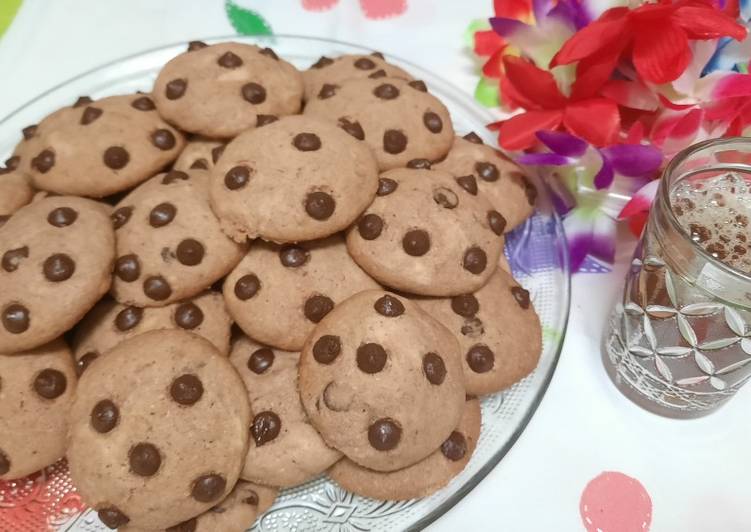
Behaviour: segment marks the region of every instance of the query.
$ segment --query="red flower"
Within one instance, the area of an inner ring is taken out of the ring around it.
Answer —
[[[659,84],[675,80],[682,74],[692,58],[688,40],[706,40],[729,36],[737,40],[745,38],[747,31],[743,26],[708,2],[701,0],[660,0],[659,3],[643,5],[633,10],[623,7],[609,9],[597,20],[582,29],[569,39],[551,61],[550,68],[579,61],[576,82],[572,88],[572,96],[593,95],[610,76],[621,58],[630,58],[640,77],[646,81]]]

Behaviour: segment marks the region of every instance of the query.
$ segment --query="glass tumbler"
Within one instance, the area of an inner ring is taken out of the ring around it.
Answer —
[[[602,357],[607,372],[617,387],[634,402],[655,413],[675,418],[695,418],[712,412],[732,397],[751,376],[751,275],[721,262],[722,253],[710,253],[698,242],[697,235],[682,226],[676,214],[681,208],[671,204],[672,193],[680,183],[701,194],[706,181],[723,175],[738,182],[746,193],[751,189],[751,138],[727,138],[707,141],[693,146],[678,154],[665,169],[648,221],[627,274],[623,295],[611,315],[604,335]],[[737,232],[738,238],[751,240],[751,227]],[[718,218],[711,220],[719,226],[728,221]],[[708,209],[707,214],[713,217],[714,210]],[[737,194],[734,186],[729,193]]]

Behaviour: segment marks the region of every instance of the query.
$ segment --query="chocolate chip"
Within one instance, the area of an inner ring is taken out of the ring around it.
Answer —
[[[474,132],[471,132],[463,136],[463,139],[475,144],[484,144],[483,140]]]
[[[384,58],[384,54],[379,51],[375,51],[370,54],[370,55],[374,57],[376,57],[383,60]]]
[[[259,502],[259,498],[256,492],[252,490],[248,490],[247,495],[242,501],[243,503],[254,506],[257,506]]]
[[[402,302],[397,298],[388,294],[386,294],[377,300],[374,305],[374,309],[380,314],[387,317],[397,317],[401,315],[405,312],[405,308]]]
[[[506,219],[498,212],[493,210],[487,212],[487,218],[489,226],[496,235],[501,236],[504,232],[507,225]]]
[[[176,139],[173,133],[166,129],[158,129],[151,134],[151,141],[154,146],[161,150],[166,151],[170,150],[174,148],[176,144]]]
[[[30,140],[35,134],[39,126],[35,125],[29,125],[31,126],[24,127],[22,130],[22,134],[25,140]]]
[[[463,435],[457,431],[453,431],[447,439],[443,443],[441,446],[441,453],[447,458],[452,461],[459,461],[467,454],[467,444]]]
[[[391,129],[385,131],[383,138],[383,147],[386,152],[390,154],[397,154],[403,152],[406,148],[408,140],[405,134],[402,131]]]
[[[11,466],[11,462],[5,453],[0,449],[0,476],[7,474],[10,470]]]
[[[197,376],[190,374],[183,374],[172,382],[170,389],[170,393],[173,400],[181,405],[190,406],[194,404],[200,400],[203,394],[204,389],[201,381]]]
[[[19,165],[21,160],[20,156],[16,156],[14,155],[5,160],[5,164],[8,169],[13,170],[17,169]]]
[[[430,160],[423,158],[417,158],[409,161],[406,166],[411,169],[422,169],[431,170],[431,164]]]
[[[64,374],[57,370],[47,368],[38,373],[34,380],[33,387],[37,394],[46,399],[54,399],[62,395],[65,391],[67,387],[67,380]]]
[[[136,109],[142,111],[151,111],[157,109],[152,99],[146,96],[142,96],[137,98],[132,102],[131,106]]]
[[[479,302],[473,294],[463,294],[451,298],[451,308],[453,312],[463,317],[468,318],[475,316],[479,310]]]
[[[259,104],[263,103],[266,99],[266,91],[263,86],[255,82],[251,82],[244,85],[241,90],[242,95],[245,100],[252,104]]]
[[[188,520],[173,526],[166,529],[166,532],[195,532],[197,528],[197,518],[194,517]],[[209,509],[212,511],[216,511],[217,507]]]
[[[190,41],[188,45],[188,51],[190,52],[202,49],[207,47],[208,46],[205,42],[199,41]]]
[[[0,227],[1,227],[9,220],[11,216],[9,215],[0,215]]]
[[[117,146],[111,146],[105,150],[103,157],[103,161],[106,166],[114,170],[122,169],[127,165],[130,159],[130,155],[123,147]]]
[[[525,310],[529,308],[530,304],[530,296],[529,292],[525,289],[519,286],[514,286],[511,288],[511,292],[514,298],[520,307]]]
[[[363,70],[371,70],[377,67],[376,66],[375,62],[368,58],[362,57],[364,58],[359,58],[354,62],[354,66],[358,69]]]
[[[308,250],[298,245],[287,244],[281,247],[279,254],[281,263],[286,267],[299,267],[304,265],[309,259],[310,254]]]
[[[485,252],[478,247],[471,247],[465,252],[463,260],[463,268],[470,272],[477,275],[483,272],[487,265],[487,257]]]
[[[75,368],[77,376],[80,377],[90,364],[99,357],[98,353],[93,351],[89,351],[82,355],[80,359],[77,360]]]
[[[208,161],[204,158],[199,158],[195,160],[192,163],[189,168],[192,169],[202,169],[206,170],[210,167],[208,165]]]
[[[237,190],[245,186],[249,181],[251,172],[249,167],[243,165],[232,167],[225,175],[224,182],[226,187],[230,190]]]
[[[358,231],[361,237],[366,240],[373,240],[379,237],[382,231],[384,223],[380,216],[371,213],[363,216],[358,223]]]
[[[421,80],[413,80],[408,83],[409,86],[419,91],[424,92],[428,92],[428,90],[426,84]]]
[[[168,100],[175,100],[181,98],[186,91],[188,84],[188,80],[179,78],[169,81],[166,85],[165,94]]]
[[[120,311],[115,318],[114,322],[117,329],[124,332],[134,328],[140,323],[143,315],[143,309],[133,306],[129,306]]]
[[[434,385],[440,385],[444,381],[447,371],[443,360],[437,353],[429,352],[423,358],[423,371],[428,381]]]
[[[392,193],[396,190],[398,186],[397,182],[389,178],[379,178],[379,182],[377,192],[376,191],[377,196],[384,196],[388,195]]]
[[[455,179],[458,185],[463,189],[472,195],[478,195],[478,187],[476,179],[473,175],[467,175],[465,176],[460,176]]]
[[[312,350],[314,359],[321,364],[330,364],[339,356],[341,349],[341,342],[339,336],[329,335],[322,335],[315,343]]]
[[[31,167],[37,171],[43,174],[48,172],[55,164],[55,154],[51,149],[46,149],[41,151],[38,155],[31,160]]]
[[[327,99],[335,95],[337,90],[340,86],[333,84],[323,84],[317,95],[318,99]]]
[[[102,109],[94,107],[87,107],[82,114],[80,121],[80,125],[88,125],[98,119],[103,113]]]
[[[334,307],[334,302],[329,297],[321,295],[314,295],[307,299],[304,305],[304,315],[311,322],[316,323],[320,322]]]
[[[228,51],[219,57],[217,61],[218,65],[224,68],[233,69],[239,68],[243,63],[242,59],[231,51]]]
[[[266,56],[278,61],[279,59],[278,55],[274,52],[274,50],[268,47],[264,47],[259,53]]]
[[[140,275],[140,264],[137,255],[133,254],[129,254],[120,257],[116,260],[114,270],[118,278],[125,282],[132,282],[138,279]]]
[[[499,170],[496,165],[491,163],[485,162],[477,162],[475,165],[475,170],[479,177],[485,181],[489,182],[493,182],[498,180],[500,176]]]
[[[402,430],[398,423],[392,419],[388,418],[381,418],[372,423],[368,430],[368,438],[372,447],[380,451],[387,451],[396,448],[400,441]]]
[[[256,444],[259,447],[275,439],[280,434],[282,422],[278,415],[271,411],[263,411],[256,415],[253,420],[251,427],[251,433]]]
[[[189,238],[181,241],[177,246],[176,255],[179,262],[184,265],[189,266],[195,266],[201,263],[205,254],[205,247],[195,239]]]
[[[426,254],[430,248],[430,237],[426,231],[417,229],[419,230],[411,230],[406,233],[402,241],[403,248],[406,253],[411,256],[421,256]]]
[[[129,452],[129,457],[130,471],[135,474],[140,476],[147,477],[153,476],[159,470],[161,463],[161,457],[158,449],[153,444],[141,442],[133,446]]]
[[[398,88],[392,84],[388,83],[385,83],[378,86],[373,90],[373,94],[378,98],[385,100],[391,100],[396,98],[399,96],[400,92]]]
[[[261,286],[260,281],[256,275],[252,274],[248,274],[240,278],[236,283],[234,288],[234,292],[237,298],[243,301],[247,300],[256,295]]]
[[[259,375],[264,373],[273,365],[275,357],[273,350],[267,347],[264,347],[256,350],[252,353],[247,362],[247,367],[254,373]]]
[[[429,111],[424,113],[423,118],[423,122],[426,128],[432,133],[436,134],[441,132],[443,128],[443,124],[442,120],[439,115],[433,112]]]
[[[307,195],[305,203],[305,209],[307,214],[312,218],[320,221],[327,220],[334,212],[336,203],[332,196],[327,193],[319,191],[315,191]]]
[[[189,180],[189,175],[182,171],[175,170],[171,170],[166,173],[161,182],[163,184],[170,184],[182,180]]]
[[[363,129],[361,125],[358,121],[351,121],[344,117],[338,119],[338,124],[340,128],[353,137],[359,140],[365,140],[365,134]]]
[[[109,529],[117,529],[127,524],[131,520],[118,509],[114,507],[108,507],[106,508],[98,509],[97,512],[99,518]]]
[[[226,488],[226,480],[221,476],[217,474],[209,474],[198,477],[194,482],[192,486],[191,493],[192,497],[197,501],[206,503],[215,501],[221,498]]]
[[[307,133],[300,133],[295,136],[292,143],[294,147],[303,152],[315,151],[321,148],[321,141],[317,134],[305,132]]]
[[[436,203],[444,208],[449,209],[453,209],[457,207],[459,202],[458,197],[454,191],[448,188],[444,187],[439,187],[433,190],[433,198]]]
[[[2,257],[1,264],[3,269],[7,272],[11,272],[16,271],[19,265],[24,258],[28,258],[29,254],[29,250],[28,246],[23,246],[23,247],[12,249],[5,252]]]
[[[274,115],[258,114],[256,122],[256,127],[261,127],[272,123],[277,121],[278,117]]]
[[[167,299],[171,296],[172,292],[170,285],[162,276],[150,276],[143,282],[143,288],[145,295],[151,299],[158,301],[162,301]]]
[[[75,102],[72,107],[75,108],[81,107],[89,104],[93,103],[93,100],[88,96],[80,96]]]
[[[150,211],[149,218],[149,222],[152,227],[156,228],[165,226],[173,220],[177,212],[177,208],[171,203],[165,202],[157,205]]]
[[[184,302],[177,307],[174,314],[174,322],[180,327],[187,330],[191,330],[200,326],[204,319],[204,315],[201,309],[195,304],[191,302]]]
[[[476,317],[470,317],[465,320],[461,327],[460,331],[462,335],[472,338],[478,338],[484,334],[484,326],[481,320]]]
[[[485,373],[493,369],[494,365],[494,353],[486,345],[480,344],[476,344],[469,349],[466,355],[466,361],[471,370],[477,373]]]
[[[385,366],[388,357],[386,352],[382,346],[376,343],[366,343],[359,346],[357,350],[356,357],[358,368],[365,373],[372,374],[380,372]]]
[[[68,226],[72,224],[76,221],[78,214],[74,209],[67,207],[59,207],[52,210],[48,215],[47,220],[49,224],[55,227],[59,227],[59,228]]]
[[[334,63],[334,61],[328,57],[322,56],[312,65],[311,64],[311,68],[318,69],[328,66]]]
[[[379,79],[385,77],[386,77],[386,73],[384,69],[380,69],[368,75],[368,78],[373,79]]]
[[[226,145],[222,144],[211,149],[212,161],[215,165],[216,164],[222,155],[226,148]]]
[[[60,253],[49,256],[43,263],[43,272],[46,279],[52,282],[61,282],[67,280],[74,274],[76,267],[74,260],[69,255]]]
[[[97,432],[102,433],[106,433],[114,429],[118,422],[119,418],[119,410],[115,404],[110,400],[105,399],[98,402],[93,408],[90,415],[92,428]]]
[[[24,332],[29,328],[30,322],[30,311],[24,306],[16,302],[5,307],[3,311],[2,318],[3,325],[7,331],[13,334],[20,334]]]
[[[114,229],[116,230],[120,228],[128,222],[132,214],[134,208],[131,206],[126,206],[116,209],[111,215],[112,220]]]

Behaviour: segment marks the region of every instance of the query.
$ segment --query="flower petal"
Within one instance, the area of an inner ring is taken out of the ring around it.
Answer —
[[[482,30],[474,33],[474,53],[480,56],[490,56],[500,48],[505,46],[505,42],[502,37],[492,30]]]
[[[566,100],[560,91],[552,74],[519,57],[507,56],[504,59],[505,73],[507,78],[517,91],[536,104],[545,109],[555,109],[565,106]]]
[[[600,190],[609,187],[612,183],[614,179],[614,175],[613,168],[607,158],[603,157],[602,162],[600,169],[595,176],[593,181],[596,189]]]
[[[594,219],[592,237],[590,245],[590,254],[595,257],[610,264],[614,263],[617,225],[615,220],[601,212],[599,212],[597,217]]]
[[[534,110],[513,116],[500,124],[499,131],[499,143],[504,149],[511,150],[515,150],[528,149],[535,145],[536,141],[535,133],[540,130],[549,129],[557,129],[562,121],[563,115],[562,111],[534,111]]]
[[[583,155],[587,148],[587,143],[581,139],[564,132],[550,131],[538,131],[536,135],[541,142],[554,153],[568,157],[577,157]]]
[[[583,59],[578,63],[576,71],[576,79],[572,86],[571,99],[576,100],[585,99],[595,96],[601,88],[610,78],[617,65],[620,56],[622,52],[622,47],[611,47],[604,51],[590,56]]]
[[[609,161],[612,165],[615,171],[622,175],[632,177],[648,176],[658,170],[662,163],[663,158],[661,152],[652,146],[627,144],[621,144],[608,147],[601,150],[603,154]]]
[[[684,5],[677,8],[672,16],[672,20],[683,29],[690,39],[711,39],[723,36],[729,36],[739,41],[744,39],[747,34],[746,28],[721,11],[709,5]]]
[[[643,24],[634,37],[633,60],[635,68],[644,81],[660,84],[676,80],[684,71],[692,58],[686,34],[682,28],[672,24]]]
[[[510,18],[498,17],[493,17],[489,19],[489,21],[492,28],[498,35],[504,38],[508,38],[518,32],[524,31],[525,29],[529,29],[529,26],[518,20]]]
[[[500,78],[502,74],[503,58],[506,46],[503,46],[490,56],[488,60],[484,64],[482,68],[482,73],[485,77],[492,78]]]
[[[622,220],[643,212],[648,212],[655,197],[659,186],[660,180],[654,180],[649,183],[636,192],[632,198],[624,207],[618,216],[618,219]]]
[[[639,81],[632,81],[617,79],[613,79],[608,81],[600,90],[600,95],[612,100],[622,106],[640,110],[651,111],[656,110],[659,105],[659,101],[652,90]]]
[[[604,146],[612,143],[615,138],[620,127],[620,117],[617,105],[612,101],[602,98],[594,98],[570,104],[566,107],[563,122],[567,130],[573,134],[586,140],[596,146]]]
[[[567,41],[551,61],[550,67],[567,64],[580,60],[612,46],[618,46],[621,50],[626,43],[625,33],[627,26],[627,20],[628,8],[618,6],[607,11],[597,20],[581,29]]]
[[[531,4],[530,0],[494,0],[494,12],[496,16],[501,17],[516,18],[526,20],[529,18],[531,11]]]
[[[559,166],[569,165],[572,162],[570,158],[554,153],[530,153],[521,155],[515,159],[519,164],[530,165]]]

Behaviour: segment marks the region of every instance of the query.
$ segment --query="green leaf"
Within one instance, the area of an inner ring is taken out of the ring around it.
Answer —
[[[474,95],[476,100],[485,107],[495,107],[499,105],[499,92],[498,85],[496,80],[489,80],[483,77],[481,77],[476,87]]]
[[[0,3],[0,36],[2,35],[12,22],[20,6],[22,0],[2,0]]]
[[[487,19],[475,19],[470,22],[464,33],[463,38],[465,46],[471,49],[474,49],[474,34],[478,31],[489,29],[490,25]]]
[[[243,35],[272,35],[272,30],[269,24],[261,15],[254,11],[246,9],[236,4],[231,0],[226,0],[225,5],[227,16],[231,24],[237,33]]]

